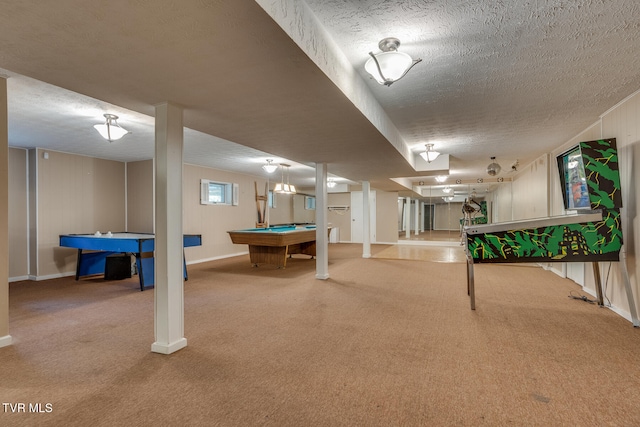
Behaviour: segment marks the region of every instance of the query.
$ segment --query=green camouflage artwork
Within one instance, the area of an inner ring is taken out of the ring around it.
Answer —
[[[620,227],[620,215],[618,211],[613,210],[603,212],[603,220],[596,222],[592,222],[551,226],[531,229],[524,229],[474,235],[467,235],[468,251],[475,262],[554,262],[603,261],[617,261],[622,244],[622,233]]]
[[[565,207],[569,210],[567,198],[571,197],[576,206],[602,212],[602,221],[555,225],[540,228],[524,229],[467,235],[468,250],[474,262],[572,262],[617,261],[623,243],[619,209],[622,205],[618,158],[615,138],[582,142],[575,148],[557,157],[565,200]],[[584,164],[584,172],[576,175],[576,166],[565,167],[568,160]],[[584,203],[579,199],[573,199],[572,189],[576,186],[587,189],[580,192],[580,197],[584,197]],[[569,177],[568,170],[573,170],[573,175]]]
[[[618,209],[622,207],[621,191],[616,142],[615,138],[601,140],[582,142],[580,144],[587,182],[590,202],[592,210],[603,209]]]

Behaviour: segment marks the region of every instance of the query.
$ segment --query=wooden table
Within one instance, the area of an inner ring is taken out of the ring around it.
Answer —
[[[228,231],[231,239],[234,244],[245,244],[249,245],[250,260],[253,266],[257,266],[261,263],[271,264],[279,268],[285,268],[287,257],[293,254],[304,254],[308,255],[313,259],[316,254],[316,226],[283,226],[281,227],[255,228],[240,230]]]

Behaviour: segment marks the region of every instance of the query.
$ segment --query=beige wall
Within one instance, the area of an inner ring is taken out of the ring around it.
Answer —
[[[398,196],[398,192],[386,192],[374,189],[370,189],[376,193],[376,242],[391,243],[397,242],[398,237],[397,224],[398,208],[397,204]],[[328,222],[333,227],[339,228],[339,241],[344,242],[351,242],[351,210],[345,212],[331,211],[328,212]],[[327,206],[351,206],[351,193],[328,193]],[[352,191],[362,191],[353,186]]]
[[[8,213],[9,229],[9,280],[23,280],[27,278],[29,273],[28,268],[28,229],[29,225],[28,221],[27,160],[27,150],[14,148],[9,148],[9,162],[8,166],[9,178],[9,201],[8,205],[9,209]]]
[[[185,256],[188,263],[219,258],[248,251],[245,245],[233,245],[226,231],[255,227],[258,217],[255,196],[255,188],[256,182],[259,194],[263,194],[266,180],[247,175],[218,170],[189,164],[185,164],[183,170],[183,229],[185,234],[201,234],[203,243],[201,247],[185,248]],[[127,163],[127,190],[128,232],[153,232],[153,160]],[[221,182],[235,183],[239,185],[239,202],[237,206],[217,205],[200,205],[200,182],[201,178]],[[292,199],[290,195],[278,194],[275,209],[270,209],[271,223],[289,223],[293,222],[292,211]]]
[[[272,225],[294,223],[293,206],[293,196],[288,194],[280,194],[274,193],[275,199],[275,207],[269,209],[269,224]],[[260,189],[265,187],[259,187]]]
[[[379,243],[397,243],[398,239],[398,192],[387,192],[376,190],[376,241]]]
[[[351,239],[351,218],[350,211],[332,211],[328,210],[327,220],[331,227],[335,227],[339,229],[339,242],[349,242]],[[350,193],[328,193],[327,198],[327,206],[350,206],[351,202],[351,198]]]
[[[46,151],[49,159],[45,159],[45,151],[36,149],[37,189],[37,278],[45,278],[75,271],[76,259],[76,250],[59,247],[59,234],[69,234],[124,231],[125,227],[125,163],[51,151]]]
[[[154,209],[154,191],[153,160],[144,160],[146,161],[131,162],[127,163],[126,167],[127,171],[127,220],[126,231],[130,232],[149,233],[154,233],[154,227],[153,217]]]
[[[435,205],[434,220],[434,230],[445,230],[460,231],[460,221],[463,216],[462,211],[462,203],[454,203],[440,203]]]
[[[305,194],[297,194],[292,197],[293,209],[293,222],[298,224],[305,223],[315,223],[315,210],[305,209]]]
[[[265,181],[252,176],[185,164],[184,168],[183,183],[183,215],[184,225],[183,229],[185,234],[202,234],[202,246],[184,249],[187,262],[194,262],[213,259],[248,252],[247,245],[233,245],[226,231],[249,228],[254,228],[258,219],[258,212],[255,199],[255,181],[261,194],[264,190]],[[235,183],[239,185],[239,202],[237,206],[217,205],[200,205],[200,182],[201,178],[220,182]]]
[[[492,210],[490,214],[490,222],[504,222],[513,220],[513,197],[512,182],[504,182],[496,188],[496,189],[491,195],[490,200],[492,204]]]
[[[544,154],[530,164],[521,168],[513,179],[512,186],[512,197],[513,203],[512,208],[514,220],[549,217],[549,165],[548,155]]]

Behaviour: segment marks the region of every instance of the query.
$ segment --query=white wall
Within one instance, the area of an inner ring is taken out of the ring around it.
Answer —
[[[512,183],[512,198],[513,220],[540,218],[549,216],[549,201],[548,197],[549,189],[548,181],[549,173],[549,166],[548,155],[544,154],[530,164],[521,168],[515,176]]]
[[[549,153],[546,170],[547,178],[542,178],[542,167],[543,159],[537,159],[534,165],[530,165],[523,175],[519,174],[514,182],[514,208],[517,212],[513,219],[541,216],[544,210],[540,206],[547,203],[548,215],[560,215],[564,213],[561,191],[555,159],[560,154],[581,142],[604,138],[616,138],[618,151],[623,203],[622,216],[623,239],[627,257],[627,266],[636,307],[640,306],[640,265],[638,257],[640,238],[640,170],[640,90],[604,113],[600,120],[573,138],[558,145],[557,149]],[[610,302],[613,310],[630,320],[629,307],[625,291],[622,271],[618,262],[600,263],[601,279],[606,291],[606,302]],[[565,274],[584,286],[585,291],[595,295],[595,283],[591,263],[574,263],[568,267],[561,264],[553,264],[553,269],[559,274]],[[545,201],[541,197],[548,184],[548,196]]]

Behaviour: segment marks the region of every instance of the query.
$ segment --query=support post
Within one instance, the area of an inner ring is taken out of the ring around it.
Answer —
[[[420,201],[416,199],[414,202],[415,203],[414,210],[414,236],[418,236],[420,231],[419,228],[419,217],[420,217],[419,213],[419,209]]]
[[[405,215],[405,237],[408,241],[410,238],[410,231],[411,227],[410,218],[410,213],[411,201],[410,197],[406,197],[405,200],[405,207],[404,211]]]
[[[319,162],[316,166],[316,279],[325,280],[329,278],[328,263],[328,243],[329,239],[328,234],[327,185],[327,165]]]
[[[170,354],[183,348],[188,344],[184,334],[184,303],[183,244],[182,190],[183,174],[183,108],[167,103],[156,106],[155,157],[155,211],[155,276],[154,299],[155,341],[151,347],[152,352]]]
[[[8,198],[9,179],[8,174],[8,115],[7,92],[7,81],[5,77],[0,76],[0,206],[2,206],[0,213],[0,244],[2,245],[0,251],[0,347],[8,346],[12,344],[12,338],[9,334],[9,288],[8,281],[9,273],[8,250],[9,233],[8,210],[9,203]]]
[[[370,204],[370,185],[369,181],[363,181],[362,185],[363,209],[363,258],[371,258],[371,245]]]

